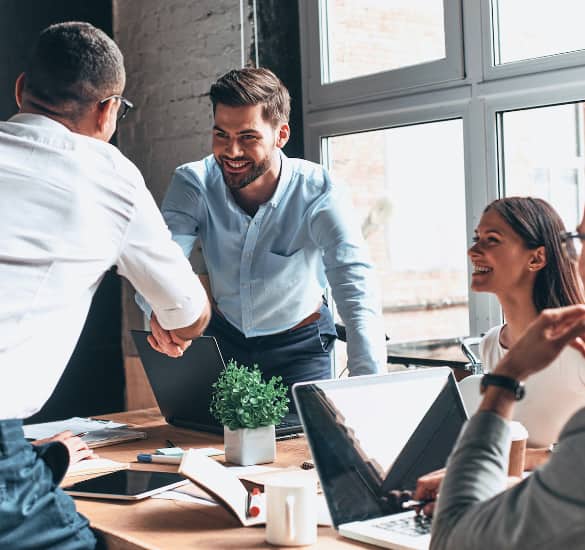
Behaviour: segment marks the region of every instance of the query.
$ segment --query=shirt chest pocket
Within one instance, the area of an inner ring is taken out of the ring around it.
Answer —
[[[288,288],[296,285],[305,278],[307,267],[305,253],[304,249],[300,249],[288,255],[272,252],[268,252],[265,257],[264,262],[264,271],[263,275],[265,287],[271,289],[284,288]]]

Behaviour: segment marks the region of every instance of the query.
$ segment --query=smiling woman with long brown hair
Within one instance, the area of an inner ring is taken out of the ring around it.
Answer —
[[[493,328],[485,335],[481,345],[481,356],[486,371],[492,370],[504,355],[542,310],[585,302],[574,259],[575,255],[572,242],[563,243],[564,224],[555,210],[544,200],[527,197],[509,197],[494,201],[486,207],[476,229],[474,243],[468,253],[473,265],[471,289],[480,292],[489,292],[496,295],[503,309],[505,324]],[[533,446],[546,446],[556,441],[561,428],[574,412],[585,404],[585,364],[577,352],[568,347],[548,369],[542,371],[528,380],[525,399],[517,405],[515,418],[525,425],[529,433],[529,443]]]

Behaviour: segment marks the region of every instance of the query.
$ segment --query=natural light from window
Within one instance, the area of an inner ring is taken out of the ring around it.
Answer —
[[[462,122],[458,119],[327,138],[323,141],[329,167],[335,177],[347,185],[379,278],[386,331],[394,343],[406,341],[464,336],[469,334],[464,175]]]
[[[324,69],[323,82],[333,82],[419,64],[445,58],[445,38],[442,0],[322,0],[321,8],[324,43]]]
[[[503,138],[504,192],[506,196],[519,195],[540,197],[550,202],[563,218],[568,230],[574,230],[581,217],[585,196],[584,177],[585,173],[584,142],[584,102],[506,112],[501,114],[501,134]]]
[[[585,33],[583,29],[585,18],[585,0],[560,0],[541,2],[533,0],[493,0],[492,5],[494,27],[495,61],[496,65],[580,50],[585,48]]]

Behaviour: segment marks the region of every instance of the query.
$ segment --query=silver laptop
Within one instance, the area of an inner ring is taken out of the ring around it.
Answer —
[[[212,385],[218,378],[224,367],[224,362],[215,338],[208,336],[203,336],[193,341],[190,347],[178,358],[172,358],[154,350],[147,341],[149,331],[131,330],[132,335],[148,379],[162,414],[168,423],[180,427],[206,432],[222,434],[224,429],[211,414],[209,409],[212,397]],[[302,432],[302,426],[297,413],[289,413],[275,429],[277,439]]]
[[[430,520],[416,516],[414,511],[402,511],[400,499],[393,496],[414,490],[418,477],[444,466],[467,416],[452,371],[445,366],[382,375],[295,384],[293,393],[334,526],[342,536],[391,549],[427,549],[430,542]]]

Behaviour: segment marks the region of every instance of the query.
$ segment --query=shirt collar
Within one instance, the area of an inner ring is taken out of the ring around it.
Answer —
[[[291,178],[292,169],[291,164],[287,156],[280,150],[279,150],[281,162],[281,167],[279,179],[276,189],[273,195],[269,201],[270,206],[276,208],[281,200]]]
[[[33,126],[57,129],[62,131],[71,132],[65,125],[47,116],[39,114],[29,113],[17,113],[11,117],[8,121],[9,122],[25,124]]]

